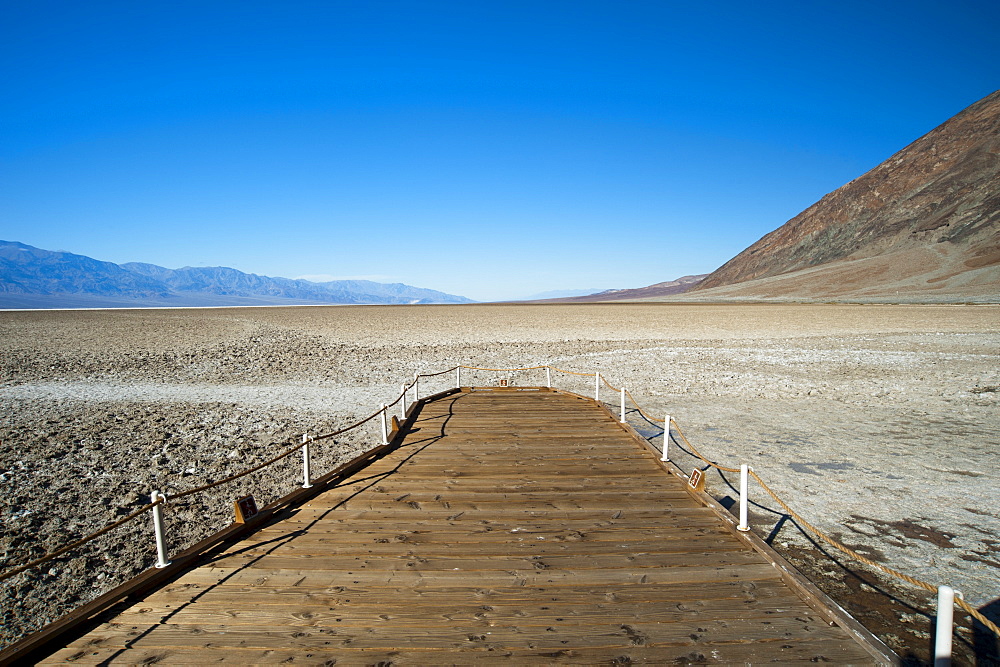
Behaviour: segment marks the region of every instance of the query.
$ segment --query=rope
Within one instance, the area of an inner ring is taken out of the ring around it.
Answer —
[[[451,368],[437,373],[425,374],[419,374],[419,377],[423,377],[427,378],[441,375],[455,371],[460,366],[456,366]],[[461,368],[465,368],[464,366]]]
[[[460,368],[468,370],[503,372],[514,372],[534,370],[548,368],[545,365],[521,368],[488,368],[474,367],[462,365]]]
[[[397,404],[402,400],[403,394],[401,393],[393,402],[386,404],[386,408],[394,407]]]
[[[244,471],[229,476],[219,480],[172,495],[168,496],[166,500],[174,500],[222,485],[240,478],[266,467],[301,450],[302,444],[297,444],[267,461]],[[377,411],[364,419],[339,430],[326,434],[310,438],[310,441],[317,441],[327,439],[344,433],[360,426],[380,415],[384,410],[380,407]]]
[[[616,392],[620,391],[620,388],[613,386],[607,379],[604,375],[600,375],[601,379],[604,385],[608,387],[612,391]]]
[[[885,573],[896,577],[911,584],[933,593],[937,592],[937,587],[927,582],[883,565],[863,556],[831,537],[809,522],[784,502],[761,478],[756,472],[750,469],[749,473],[768,494],[792,517],[801,525],[838,550],[857,560]],[[972,616],[978,620],[1000,637],[1000,628],[995,624],[960,598],[956,598],[956,603]]]
[[[652,422],[660,423],[664,423],[664,419],[659,419],[650,415],[644,411],[637,401],[632,395],[629,390],[626,389],[625,392],[627,397],[631,400],[633,404],[636,408],[639,413],[648,420]]]
[[[955,602],[964,610],[994,633],[1000,639],[1000,627],[971,606],[961,598],[956,598]]]
[[[382,413],[382,409],[380,408],[367,417],[353,424],[333,432],[321,435],[310,439],[317,441],[327,439],[347,432],[364,424],[378,416]]]
[[[153,503],[147,504],[121,519],[89,535],[46,555],[28,563],[0,573],[0,582],[24,571],[38,566],[54,559],[67,552],[85,544],[126,523],[164,501],[160,499]]]
[[[133,519],[161,503],[178,499],[225,484],[257,471],[293,454],[301,449],[302,445],[298,444],[265,462],[246,470],[207,484],[164,497],[154,503],[150,503],[117,521],[103,528],[92,534],[28,563],[0,573],[0,582],[17,574],[50,561],[65,553],[85,544]],[[382,412],[381,408],[370,416],[338,431],[310,439],[317,440],[332,437],[353,429],[371,420]],[[397,402],[401,399],[402,395],[395,401]]]
[[[733,468],[721,466],[704,457],[689,441],[683,433],[675,421],[671,418],[671,423],[674,427],[677,433],[681,438],[687,447],[694,455],[705,463],[719,470],[734,473],[740,472],[740,468]]]
[[[543,366],[555,371],[570,375],[579,376],[585,376],[592,377],[596,375],[596,373],[589,373],[575,372],[562,369],[552,366]]]
[[[398,402],[402,397],[403,393],[407,392],[415,386],[418,381],[416,377],[407,384],[402,385],[403,391],[397,399]],[[422,377],[418,375],[417,377]]]
[[[756,472],[750,469],[749,473],[772,498],[792,517],[803,526],[832,546],[855,559],[866,564],[931,592],[936,592],[938,588],[929,583],[880,564],[865,557],[831,537],[810,523],[786,504],[761,478]]]
[[[207,484],[168,496],[166,500],[174,500],[188,496],[233,481],[270,465],[288,456],[297,451],[301,450],[302,445],[300,444],[289,449],[269,460],[254,467],[244,471]]]
[[[765,491],[792,517],[801,525],[835,548],[856,560],[932,593],[937,592],[937,587],[927,582],[883,565],[865,557],[824,533],[796,512],[775,493],[762,479],[758,474],[751,469],[749,473]],[[954,601],[971,616],[988,628],[1000,638],[1000,627],[959,597]],[[740,469],[720,466],[702,456],[687,439],[675,421],[671,419],[672,424],[681,438],[692,453],[704,462],[720,470],[733,473],[740,472]]]
[[[873,561],[842,544],[813,525],[784,502],[761,478],[757,473],[750,469],[748,472],[767,493],[792,517],[801,525],[835,548],[856,560],[932,593],[938,590],[934,585]],[[1000,627],[974,608],[962,598],[956,598],[955,603],[972,617],[989,629],[1000,638]],[[689,450],[705,463],[719,470],[735,473],[741,469],[721,466],[707,459],[690,443],[674,420],[670,419],[671,423]],[[663,419],[658,419],[646,413],[628,390],[624,392],[632,402],[640,414],[650,421],[663,423]],[[614,388],[605,380],[609,387]]]

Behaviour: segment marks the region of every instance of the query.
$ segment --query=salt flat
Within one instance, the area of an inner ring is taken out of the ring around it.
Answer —
[[[1000,477],[995,464],[1000,454],[1000,306],[594,304],[590,305],[508,305],[16,312],[0,312],[0,483],[3,487],[1,552],[6,564],[18,563],[141,503],[152,488],[182,490],[267,458],[305,431],[320,432],[351,421],[394,399],[406,379],[461,364],[502,368],[548,364],[578,372],[601,371],[614,386],[626,385],[647,411],[660,417],[669,412],[700,451],[727,466],[747,462],[809,520],[872,558],[929,581],[955,585],[975,605],[997,604],[1000,560]],[[119,537],[40,573],[13,578],[3,590],[6,639],[93,596],[128,569],[152,564],[145,524],[122,546]],[[776,534],[772,542],[844,603],[854,604],[859,618],[901,651],[925,641],[926,619],[899,606],[881,606],[871,588],[829,567],[789,521]],[[173,509],[175,547],[227,521],[233,489]],[[377,435],[370,429],[347,436],[316,455],[326,466],[374,443]],[[462,384],[489,384],[501,376],[523,385],[545,383],[541,371],[506,374],[466,371]],[[767,536],[779,519],[763,494],[753,514],[758,532]],[[299,471],[291,464],[252,481],[291,488]],[[592,396],[594,379],[555,374],[554,385]],[[720,499],[736,495],[720,476],[709,475],[710,490]],[[633,425],[659,443],[658,430],[632,414]],[[451,376],[425,381],[425,392],[454,383]],[[673,457],[686,470],[698,462],[678,450]],[[928,596],[915,591],[912,602],[922,609]]]

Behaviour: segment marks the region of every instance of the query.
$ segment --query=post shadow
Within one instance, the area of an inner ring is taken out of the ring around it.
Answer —
[[[977,665],[995,667],[1000,666],[1000,639],[988,628],[978,620],[972,618],[973,638],[973,649],[975,653]],[[995,624],[1000,625],[1000,597],[987,604],[979,607],[978,611]]]

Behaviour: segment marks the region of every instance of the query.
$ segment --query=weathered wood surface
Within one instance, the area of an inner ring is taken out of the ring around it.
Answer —
[[[425,405],[401,446],[360,473],[157,592],[50,656],[49,662],[108,663],[265,663],[288,662],[355,664],[465,664],[507,660],[544,663],[673,662],[718,663],[822,661],[871,665],[873,657],[838,627],[832,627],[784,584],[777,569],[738,538],[604,412],[591,402],[557,392],[463,392]]]

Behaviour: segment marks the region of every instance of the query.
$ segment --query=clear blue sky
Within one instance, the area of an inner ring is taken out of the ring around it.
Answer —
[[[712,269],[822,197],[1000,86],[1000,2],[991,1],[865,2],[424,1],[52,2],[41,0],[0,5],[0,238],[116,262],[145,261],[169,267],[219,265],[271,276],[365,277],[438,289],[482,300],[518,297],[550,289],[636,287]]]

